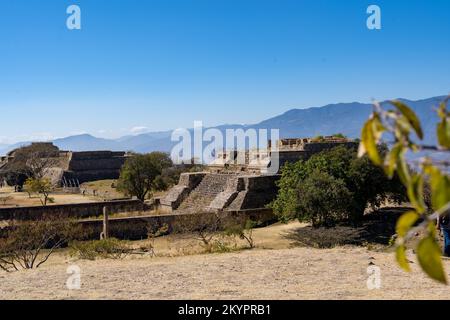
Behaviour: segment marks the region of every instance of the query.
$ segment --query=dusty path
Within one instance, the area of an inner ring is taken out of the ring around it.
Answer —
[[[10,274],[0,273],[0,299],[427,299],[450,298],[450,287],[437,284],[422,274],[414,263],[412,275],[403,272],[396,266],[391,253],[371,252],[364,248],[343,247],[326,250],[303,248],[243,251],[235,253],[189,256],[169,258],[138,258],[119,261],[115,260],[81,261],[70,262],[62,256],[53,258],[52,262],[38,270],[26,271]],[[79,265],[82,271],[82,289],[77,291],[69,291],[65,285],[67,277],[66,268],[71,262]],[[378,290],[367,290],[367,267],[371,260],[381,269],[382,288]],[[450,261],[445,261],[447,272],[450,271]]]

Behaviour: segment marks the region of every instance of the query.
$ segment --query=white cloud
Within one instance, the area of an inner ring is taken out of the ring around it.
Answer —
[[[8,137],[4,136],[0,136],[0,144],[12,144],[20,142],[25,142],[29,141],[36,142],[42,142],[54,140],[56,138],[52,133],[46,132],[36,132],[30,134],[24,135],[12,136]]]
[[[132,128],[131,127],[130,132],[133,134],[138,134],[147,132],[149,129],[148,127],[144,126],[136,126]]]
[[[0,136],[0,144],[8,144],[10,140],[9,141],[8,137],[4,136]]]
[[[22,135],[15,138],[14,140],[19,141],[47,141],[52,140],[55,138],[54,135],[48,132],[36,132],[29,135]]]

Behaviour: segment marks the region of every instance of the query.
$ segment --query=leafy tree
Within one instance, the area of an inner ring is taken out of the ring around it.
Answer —
[[[172,162],[170,158],[166,153],[158,152],[154,152],[149,154],[137,154],[130,157],[125,163],[121,171],[118,183],[118,189],[130,195],[135,196],[143,202],[149,194],[154,191],[160,190],[165,188],[164,182],[161,176],[164,170],[172,166]]]
[[[25,189],[30,193],[35,193],[39,195],[39,198],[42,205],[45,206],[49,203],[53,203],[54,199],[50,197],[50,194],[53,190],[53,186],[50,180],[46,178],[30,178],[26,180],[25,185]]]
[[[313,227],[326,226],[331,226],[337,221],[345,220],[348,216],[352,193],[347,188],[345,183],[342,179],[338,179],[325,172],[315,171],[310,175],[297,187],[298,196],[297,199],[297,216],[299,220],[306,221],[311,221]]]
[[[170,167],[164,168],[160,176],[156,179],[155,184],[159,185],[158,189],[165,190],[172,186],[178,184],[181,174],[187,172],[201,172],[205,170],[204,165],[179,164],[181,165],[174,165]]]
[[[324,140],[324,136],[320,135],[316,136],[312,139],[314,142],[323,142]]]
[[[436,241],[435,221],[442,216],[450,214],[450,175],[444,168],[449,162],[433,160],[427,156],[421,159],[419,166],[413,172],[408,164],[405,154],[409,151],[414,153],[428,150],[446,152],[450,152],[450,112],[447,108],[449,97],[442,102],[437,110],[439,121],[436,128],[437,142],[434,146],[420,144],[424,137],[420,121],[412,109],[401,101],[395,100],[389,103],[394,107],[386,111],[379,103],[374,103],[374,111],[362,129],[362,137],[359,152],[360,157],[367,154],[372,162],[382,168],[388,177],[393,177],[396,172],[407,189],[407,194],[413,210],[404,214],[397,222],[397,243],[396,257],[399,264],[404,270],[409,271],[410,267],[406,255],[406,241],[418,232],[422,230],[425,234],[418,244],[416,250],[419,262],[423,270],[432,278],[443,283],[447,283],[446,275],[443,268],[439,246]],[[394,139],[391,150],[385,154],[379,154],[377,146],[384,134]],[[427,202],[431,202],[431,208],[427,207]],[[428,189],[429,197],[424,193]],[[432,201],[427,201],[428,197]]]
[[[335,194],[329,198],[322,192],[316,193],[324,197],[320,204],[322,209],[332,207],[332,203],[324,203],[328,200],[335,204],[333,196],[342,195],[341,201],[345,206],[345,215],[341,204],[335,211],[341,213],[330,221],[343,220],[349,220],[356,223],[362,217],[367,207],[378,208],[384,200],[389,199],[400,201],[404,198],[405,191],[398,179],[389,180],[380,168],[372,164],[367,157],[358,158],[355,150],[343,146],[339,146],[331,150],[324,151],[313,156],[308,160],[285,165],[282,169],[282,176],[278,183],[279,192],[277,197],[271,206],[282,221],[298,218],[302,220],[307,220],[318,214],[327,214],[310,211],[305,212],[305,208],[312,208],[307,202],[300,205],[300,201],[316,201],[316,194],[310,194],[321,185],[328,184],[334,188]],[[321,225],[323,219],[314,220],[315,226]],[[380,153],[385,152],[386,148],[380,145],[379,149]],[[329,216],[333,216],[333,208]]]
[[[281,221],[286,222],[296,218],[297,208],[297,187],[307,174],[305,162],[301,160],[295,163],[286,163],[281,169],[281,178],[277,183],[279,190],[277,197],[270,205],[270,206],[278,216]]]
[[[406,190],[402,184],[398,176],[394,175],[392,179],[388,179],[384,174],[382,169],[372,164],[368,157],[361,157],[352,160],[348,170],[348,175],[346,181],[347,186],[352,192],[352,208],[350,211],[352,220],[358,220],[362,215],[367,207],[374,209],[380,208],[387,199],[396,203],[400,203],[407,200],[406,194]],[[378,146],[379,154],[385,154],[387,150],[385,144]]]

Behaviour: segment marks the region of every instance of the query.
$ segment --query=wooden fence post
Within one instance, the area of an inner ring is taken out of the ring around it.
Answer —
[[[103,231],[101,234],[100,238],[103,239],[108,239],[109,235],[109,214],[108,209],[105,205],[103,208]]]

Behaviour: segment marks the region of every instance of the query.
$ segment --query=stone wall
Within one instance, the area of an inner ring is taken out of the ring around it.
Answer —
[[[148,234],[156,232],[162,228],[167,229],[167,233],[171,233],[173,224],[176,221],[177,217],[184,216],[183,214],[170,214],[166,215],[161,215],[134,217],[118,218],[113,218],[109,219],[109,235],[114,238],[126,240],[139,240],[148,238]],[[240,216],[244,215],[253,221],[257,221],[262,224],[274,221],[274,216],[271,210],[267,209],[259,209],[257,210],[245,210],[228,212],[233,216]],[[88,240],[99,239],[103,226],[103,220],[86,220],[84,221],[80,221],[84,229],[83,238],[78,240]]]
[[[75,181],[80,184],[85,182],[109,179],[116,179],[120,176],[120,171],[127,158],[127,154],[124,152],[100,151],[76,152],[58,150],[58,148],[50,143],[49,145],[55,149],[55,154],[52,163],[52,167],[47,169],[47,177],[51,180],[54,185],[62,186],[64,181]],[[8,164],[14,162],[14,156],[18,149],[11,151],[8,156],[0,158],[0,173],[3,171],[7,172]],[[38,143],[41,144],[49,144],[47,143]]]
[[[119,177],[121,168],[124,164],[126,160],[126,154],[123,152],[99,151],[93,151],[91,152],[76,152],[70,153],[69,158],[70,158],[67,169],[64,173],[63,177],[68,180],[77,180],[81,183],[92,181],[110,179],[116,179]]]
[[[228,211],[238,211],[254,209],[264,209],[268,204],[274,200],[277,194],[278,190],[276,183],[280,178],[280,175],[270,175],[266,176],[262,175],[260,176],[245,176],[239,177],[240,182],[239,183],[240,188],[237,188],[237,194],[227,207],[223,208]]]
[[[342,145],[348,148],[358,148],[358,143],[354,141],[347,141],[347,139],[334,139],[332,141],[314,142],[310,139],[285,139],[287,142],[301,140],[302,143],[296,144],[283,145],[280,149],[235,151],[229,151],[219,152],[216,160],[209,165],[211,171],[219,173],[225,170],[238,172],[242,172],[266,174],[271,163],[275,164],[274,159],[279,159],[279,169],[288,162],[295,162],[301,160],[307,160],[313,155],[323,151],[332,149]]]
[[[45,216],[52,216],[76,218],[82,218],[97,217],[103,215],[103,207],[107,206],[112,214],[117,213],[129,212],[144,211],[145,207],[144,203],[138,200],[119,200],[117,201],[110,201],[90,203],[71,204],[43,206],[25,207],[0,208],[0,220],[28,220],[39,219]]]
[[[123,240],[136,240],[147,239],[150,233],[155,233],[163,229],[167,230],[167,233],[171,233],[173,225],[178,217],[185,215],[181,214],[169,214],[167,215],[158,215],[112,218],[109,219],[109,236],[115,238]],[[84,219],[77,222],[82,225],[83,232],[76,239],[82,241],[91,240],[96,240],[100,239],[100,235],[103,230],[103,220],[99,219]],[[276,220],[271,210],[267,209],[259,210],[246,210],[227,212],[233,216],[239,217],[243,215],[252,220],[265,224]],[[0,228],[0,238],[5,237],[9,227]]]

